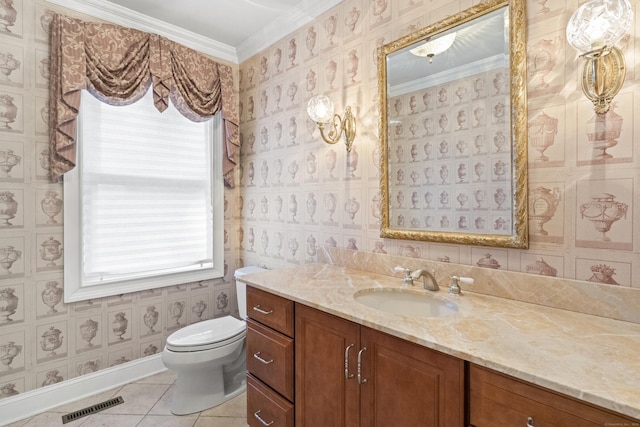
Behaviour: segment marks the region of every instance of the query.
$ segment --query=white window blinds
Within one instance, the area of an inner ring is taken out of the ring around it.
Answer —
[[[80,116],[78,166],[80,222],[81,263],[83,286],[212,268],[214,259],[212,145],[212,120],[195,124],[184,117],[171,106],[161,114],[153,107],[151,90],[139,101],[129,106],[111,106],[99,101],[85,91],[82,95]]]

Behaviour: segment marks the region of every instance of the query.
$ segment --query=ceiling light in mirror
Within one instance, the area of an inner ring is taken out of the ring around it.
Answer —
[[[427,41],[426,43],[420,45],[414,48],[409,51],[414,55],[422,57],[428,57],[431,64],[433,61],[433,57],[444,52],[452,46],[455,40],[456,36],[456,32],[453,32],[441,37]]]

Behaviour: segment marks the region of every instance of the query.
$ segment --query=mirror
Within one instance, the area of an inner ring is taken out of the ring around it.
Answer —
[[[489,0],[381,47],[378,62],[378,79],[380,99],[381,213],[381,237],[400,239],[518,248],[528,248],[527,188],[526,21],[524,0]]]

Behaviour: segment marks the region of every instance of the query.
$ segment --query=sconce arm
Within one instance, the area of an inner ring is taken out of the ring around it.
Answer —
[[[351,108],[347,106],[344,114],[344,118],[342,118],[337,114],[333,114],[333,121],[328,123],[322,123],[318,122],[316,123],[320,131],[321,136],[324,141],[329,144],[334,144],[338,142],[343,134],[345,135],[345,143],[347,147],[347,151],[350,152],[356,133],[356,125],[354,116],[351,112]],[[328,133],[324,129],[328,127]]]

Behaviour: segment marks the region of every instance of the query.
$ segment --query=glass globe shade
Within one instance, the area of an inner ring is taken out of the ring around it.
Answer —
[[[584,4],[576,10],[570,19],[566,29],[567,39],[570,44],[580,52],[585,53],[606,47],[611,47],[630,30],[633,20],[633,10],[628,0],[591,0]]]
[[[456,33],[454,32],[443,36],[436,39],[430,40],[427,42],[410,50],[411,53],[417,56],[426,57],[432,58],[434,56],[444,52],[451,47],[454,42],[456,37]]]
[[[322,95],[318,95],[310,99],[307,106],[307,112],[309,116],[314,122],[319,123],[328,123],[332,119],[334,112],[334,106],[331,100],[327,97]]]

